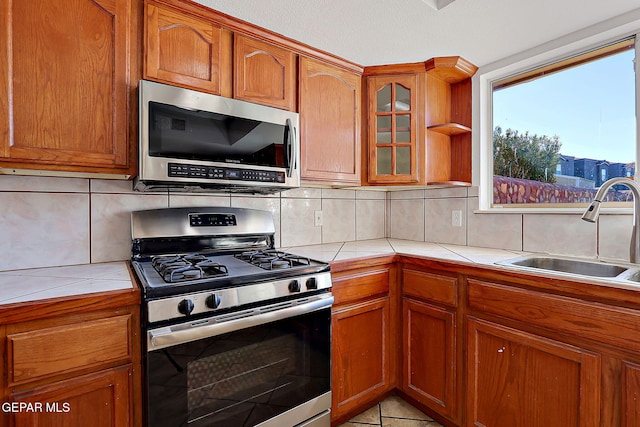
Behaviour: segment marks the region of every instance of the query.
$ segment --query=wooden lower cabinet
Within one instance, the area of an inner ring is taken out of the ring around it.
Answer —
[[[332,317],[332,372],[333,418],[338,418],[389,390],[391,369],[389,357],[390,319],[389,321],[390,307],[389,297],[383,297],[351,305],[335,308]]]
[[[508,427],[546,427],[550,426],[577,427],[600,427],[601,372],[601,359],[599,355],[580,348],[490,322],[471,318],[467,322],[468,334],[468,372],[467,426]]]
[[[403,298],[402,320],[403,324],[403,362],[402,389],[406,394],[440,414],[447,417],[454,418],[456,414],[456,319],[453,311],[407,298]]]
[[[331,354],[332,398],[331,421],[333,426],[339,425],[350,418],[367,409],[382,399],[396,387],[397,351],[400,345],[400,337],[397,333],[398,324],[397,319],[398,313],[395,280],[396,271],[390,256],[371,261],[347,261],[331,263],[333,286],[332,290],[335,300],[332,310],[332,345]]]
[[[640,427],[640,341],[639,337],[640,296],[634,291],[565,280],[499,273],[491,269],[402,257],[398,264],[370,265],[363,261],[355,263],[366,267],[350,271],[344,268],[334,275],[332,373],[333,393],[332,422],[334,426],[365,410],[394,391],[447,427]]]
[[[11,403],[29,405],[34,411],[26,410],[12,414],[11,425],[17,427],[50,426],[71,427],[101,426],[108,427],[132,426],[132,411],[130,395],[132,391],[131,385],[133,374],[131,364],[121,367],[108,369],[95,374],[88,375],[32,389],[27,392],[13,395],[11,399]]]
[[[141,388],[139,296],[133,289],[91,296],[54,300],[46,300],[12,310],[0,310],[0,361],[1,365],[0,388],[0,425],[11,427],[139,427],[142,419]]]
[[[622,421],[621,425],[624,427],[634,427],[640,425],[640,365],[627,362],[623,363],[622,388]]]

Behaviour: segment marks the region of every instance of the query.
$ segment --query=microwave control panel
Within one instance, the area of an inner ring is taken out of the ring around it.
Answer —
[[[283,183],[285,182],[285,173],[283,172],[261,170],[219,167],[205,166],[184,164],[172,163],[168,163],[168,176],[180,178],[223,180],[248,181]]]

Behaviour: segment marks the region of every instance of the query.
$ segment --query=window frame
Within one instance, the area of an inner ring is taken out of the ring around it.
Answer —
[[[473,171],[473,185],[479,185],[479,204],[477,212],[504,213],[582,213],[585,208],[574,205],[564,207],[557,206],[547,207],[540,204],[529,207],[517,207],[493,206],[493,87],[495,83],[545,67],[550,66],[621,41],[626,38],[635,37],[636,95],[636,169],[640,163],[640,11],[626,16],[611,20],[568,35],[538,47],[488,65],[480,68],[474,79],[474,152],[478,153],[474,158]],[[627,207],[602,208],[605,213],[631,213],[633,208],[630,202]]]

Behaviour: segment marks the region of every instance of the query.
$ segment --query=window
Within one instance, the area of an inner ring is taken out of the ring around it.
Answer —
[[[492,141],[492,199],[489,206],[507,208],[522,208],[579,207],[592,200],[599,186],[609,178],[635,175],[637,153],[636,112],[635,36],[574,55],[552,63],[530,68],[526,71],[491,81]],[[608,201],[625,204],[629,197],[627,187],[617,186],[608,193]]]

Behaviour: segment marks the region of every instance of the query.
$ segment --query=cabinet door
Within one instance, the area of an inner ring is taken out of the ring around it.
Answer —
[[[368,136],[369,151],[368,180],[373,183],[413,183],[418,182],[418,150],[419,132],[418,75],[404,75],[402,76],[381,76],[369,77],[367,82],[369,131]]]
[[[544,427],[551,426],[576,427],[595,427],[600,425],[600,391],[601,365],[600,356],[566,344],[481,320],[470,319],[468,323],[468,369],[467,426],[505,427]]]
[[[153,80],[185,86],[219,95],[230,96],[231,50],[231,34],[208,20],[147,3],[145,13],[146,38],[144,77]]]
[[[453,417],[455,413],[456,387],[456,328],[455,313],[435,306],[404,298],[403,303],[403,370],[402,387],[407,394],[444,416]]]
[[[10,425],[14,427],[31,427],[36,426],[59,427],[121,427],[132,426],[132,409],[130,405],[131,381],[132,371],[131,364],[124,367],[106,370],[102,372],[68,380],[41,387],[37,387],[19,395],[13,395],[11,400],[18,404],[23,403],[27,409],[12,413]]]
[[[627,362],[623,362],[622,389],[622,427],[634,427],[640,425],[640,365]]]
[[[136,43],[133,37],[137,3],[126,0],[52,0],[48,1],[13,1],[0,3],[0,43],[3,53],[0,60],[0,166],[30,169],[49,169],[69,171],[111,173],[130,173],[129,126],[132,101],[130,94],[130,68],[135,66]]]
[[[389,335],[390,331],[389,314],[389,299],[387,297],[363,303],[335,309],[332,316],[332,418],[338,418],[353,409],[366,402],[374,400],[378,396],[389,390],[390,384]]]
[[[295,107],[296,91],[296,55],[291,51],[241,35],[236,35],[234,43],[234,98],[293,111]]]
[[[326,182],[338,184],[360,185],[360,121],[361,77],[342,70],[307,58],[300,58],[300,83],[301,157],[301,174],[303,180]]]

